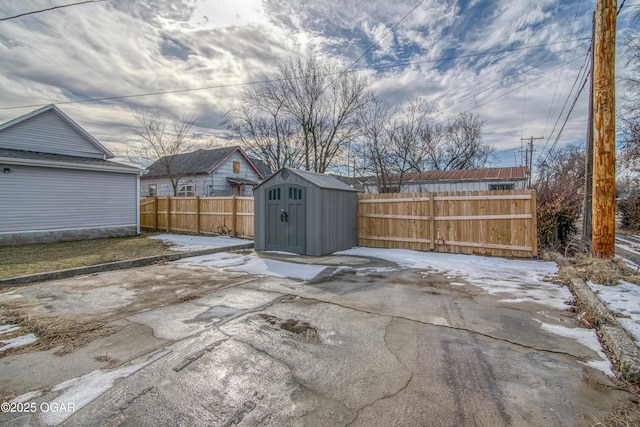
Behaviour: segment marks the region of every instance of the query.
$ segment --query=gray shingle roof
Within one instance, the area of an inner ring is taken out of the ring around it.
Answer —
[[[169,157],[171,166],[171,174],[177,175],[207,174],[214,167],[239,147],[233,146],[231,147],[226,147],[210,150],[198,150],[193,152],[181,154]],[[148,172],[144,177],[153,177],[166,176],[167,172],[162,159],[155,162],[148,168]]]
[[[80,165],[96,166],[131,169],[133,171],[141,171],[141,169],[128,165],[107,160],[91,158],[62,155],[27,151],[4,149],[0,148],[0,157],[17,159],[21,159],[41,161],[63,163],[72,163]]]
[[[277,172],[276,175],[282,171],[287,170],[291,173],[296,175],[323,189],[332,189],[336,190],[356,192],[357,190],[330,175],[289,168],[284,168]],[[266,179],[263,184],[267,181]]]
[[[263,176],[265,179],[273,175],[273,173],[266,163],[259,159],[253,157],[249,157],[249,159],[260,172]]]

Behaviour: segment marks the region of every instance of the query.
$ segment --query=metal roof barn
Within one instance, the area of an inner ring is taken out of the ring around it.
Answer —
[[[255,207],[254,213],[255,247],[256,251],[279,251],[316,256],[324,255],[357,246],[357,191],[351,187],[332,176],[287,168],[283,168],[254,189]]]

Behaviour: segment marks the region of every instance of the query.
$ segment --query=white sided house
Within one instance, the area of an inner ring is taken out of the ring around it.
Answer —
[[[0,125],[0,245],[8,245],[65,240],[77,240],[104,237],[134,235],[139,234],[139,179],[140,169],[106,160],[115,156],[92,136],[54,105],[49,105]]]
[[[401,178],[396,174],[392,175],[390,187],[386,192],[432,192],[436,193],[445,192],[486,191],[507,190],[519,190],[528,188],[529,176],[529,169],[525,167],[506,167],[502,168],[493,168],[465,170],[430,171],[421,173],[413,172],[405,173]],[[375,178],[369,178],[364,181],[365,192],[375,194],[380,192],[377,185]]]
[[[209,150],[199,150],[160,159],[152,164],[141,179],[141,197],[168,196],[174,196],[172,178],[177,185],[175,196],[182,197],[207,196],[252,196],[253,188],[273,174],[262,161],[248,157],[239,146],[232,146]]]

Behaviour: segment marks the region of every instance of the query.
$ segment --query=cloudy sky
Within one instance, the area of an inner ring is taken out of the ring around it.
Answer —
[[[352,69],[367,76],[377,96],[398,104],[419,96],[438,104],[437,119],[443,121],[470,110],[485,121],[484,140],[497,148],[496,166],[512,166],[520,161],[521,138],[545,137],[536,141],[536,156],[545,155],[553,145],[582,81],[588,51],[594,0],[238,0],[158,0],[154,1],[106,0],[0,21],[0,123],[53,102],[116,154],[125,154],[124,142],[132,138],[133,111],[144,106],[165,117],[195,116],[198,133],[221,135],[223,115],[233,107],[246,85],[270,78],[280,62],[290,57],[311,55],[335,60],[347,67],[373,47]],[[556,146],[585,140],[587,91],[579,98]],[[0,18],[75,2],[71,0],[27,0],[0,2]],[[618,40],[626,36],[640,10],[638,0],[627,1],[618,19]],[[618,48],[618,75],[624,72],[624,49]]]

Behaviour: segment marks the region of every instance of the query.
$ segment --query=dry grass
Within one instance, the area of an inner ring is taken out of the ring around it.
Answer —
[[[640,274],[626,264],[620,259],[604,260],[588,256],[582,255],[575,258],[569,259],[556,260],[560,266],[560,270],[558,274],[559,278],[566,282],[573,278],[578,278],[598,284],[609,286],[617,284],[619,280],[623,280],[640,285]]]
[[[16,305],[2,304],[0,308],[0,324],[13,324],[19,326],[20,330],[15,332],[21,335],[32,333],[38,338],[35,342],[31,344],[3,351],[0,357],[36,351],[43,351],[58,347],[55,355],[62,355],[70,353],[96,339],[110,335],[116,332],[121,328],[99,321],[91,321],[51,316],[37,317],[30,315],[26,309]]]
[[[26,275],[111,262],[166,254],[170,252],[166,243],[158,240],[148,239],[149,233],[134,237],[98,239],[72,242],[62,242],[2,247],[0,247],[0,279],[4,279]]]
[[[614,409],[606,420],[599,420],[593,416],[595,422],[594,426],[615,427],[625,427],[640,426],[640,407],[637,403],[631,402],[625,406],[618,406]]]

